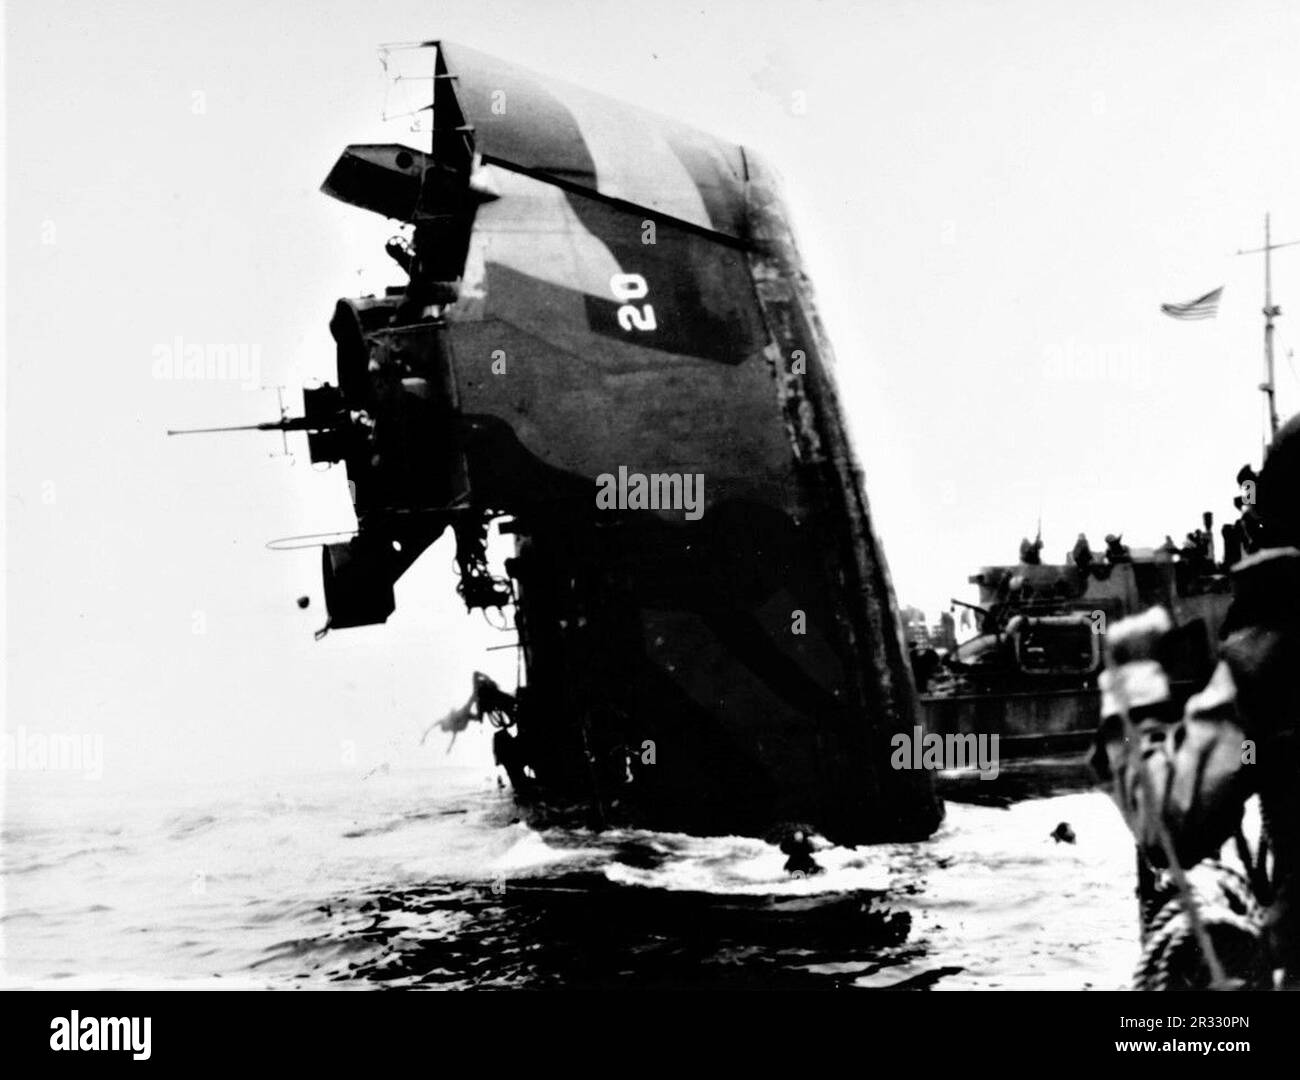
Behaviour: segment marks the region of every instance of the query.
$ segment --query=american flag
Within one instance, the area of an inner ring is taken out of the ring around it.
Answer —
[[[1185,320],[1194,320],[1215,318],[1218,306],[1223,290],[1222,286],[1194,300],[1181,304],[1174,304],[1166,303],[1161,305],[1161,310],[1167,315],[1173,318]]]

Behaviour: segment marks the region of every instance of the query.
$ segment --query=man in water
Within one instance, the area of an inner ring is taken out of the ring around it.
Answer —
[[[1296,880],[1300,858],[1300,414],[1279,430],[1257,483],[1257,507],[1261,547],[1232,568],[1234,599],[1223,626],[1218,662],[1206,686],[1179,710],[1170,694],[1166,662],[1175,631],[1161,608],[1116,624],[1108,636],[1109,667],[1100,680],[1104,713],[1093,761],[1102,778],[1111,782],[1112,794],[1148,863],[1157,868],[1167,866],[1166,844],[1184,869],[1214,855],[1239,826],[1244,802],[1252,794],[1258,794],[1273,856],[1273,872],[1265,928],[1270,968],[1282,971],[1284,986],[1300,987],[1300,881]]]
[[[792,826],[780,841],[780,850],[788,856],[783,868],[785,872],[794,876],[805,877],[823,873],[823,868],[812,858],[815,848],[812,831],[800,826]]]

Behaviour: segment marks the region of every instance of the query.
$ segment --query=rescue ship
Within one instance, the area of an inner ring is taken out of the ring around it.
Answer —
[[[1166,664],[1176,694],[1184,698],[1204,684],[1212,668],[1220,629],[1231,600],[1229,565],[1203,546],[1189,543],[1176,551],[1165,548],[1124,552],[1117,562],[1099,559],[1086,565],[1023,563],[983,567],[968,580],[978,588],[978,604],[960,604],[976,614],[977,632],[928,664],[923,650],[913,650],[926,730],[943,736],[998,736],[1002,790],[1092,784],[1086,758],[1098,726],[1100,697],[1096,679],[1103,667],[1106,626],[1158,605],[1168,611],[1175,627]],[[989,785],[975,783],[968,768],[945,778],[944,790],[989,794]],[[964,764],[944,757],[948,769]]]

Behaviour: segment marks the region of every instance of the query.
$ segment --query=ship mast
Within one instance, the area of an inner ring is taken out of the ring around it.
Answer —
[[[1263,311],[1265,318],[1265,364],[1266,380],[1262,387],[1268,401],[1269,419],[1269,436],[1270,446],[1279,429],[1275,395],[1274,338],[1274,319],[1280,312],[1280,308],[1273,304],[1271,292],[1271,254],[1270,213],[1265,214],[1265,237],[1264,254],[1265,276],[1265,301]]]
[[[1265,318],[1264,341],[1265,363],[1265,380],[1258,389],[1265,394],[1268,405],[1269,432],[1268,441],[1270,445],[1277,433],[1279,425],[1275,396],[1274,333],[1274,318],[1281,314],[1281,309],[1273,303],[1271,291],[1271,251],[1280,248],[1300,244],[1300,240],[1271,244],[1271,227],[1270,214],[1266,212],[1264,227],[1264,247],[1256,249],[1238,250],[1237,255],[1264,253],[1265,298],[1263,312]]]

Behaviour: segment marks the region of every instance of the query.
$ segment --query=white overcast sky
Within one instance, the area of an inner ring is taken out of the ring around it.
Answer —
[[[7,725],[103,734],[108,769],[183,777],[337,767],[343,740],[358,740],[361,759],[410,763],[412,734],[466,693],[476,666],[513,681],[512,653],[482,651],[506,640],[457,610],[448,548],[439,546],[399,586],[399,611],[387,626],[310,639],[322,619],[317,552],[269,554],[265,540],[352,525],[343,475],[271,458],[273,436],[165,440],[166,426],[254,421],[274,415],[274,397],[223,384],[156,381],[152,349],[173,339],[260,344],[263,381],[293,387],[333,375],[328,319],[335,299],[396,281],[380,249],[389,225],[316,191],[344,144],[411,138],[379,120],[384,88],[376,44],[444,37],[670,115],[757,149],[781,174],[836,352],[841,387],[900,599],[935,609],[979,564],[1010,559],[1041,513],[1049,555],[1059,558],[1080,530],[1150,545],[1193,528],[1204,508],[1226,518],[1237,466],[1259,456],[1262,263],[1230,253],[1260,243],[1264,211],[1273,211],[1276,240],[1300,239],[1300,10],[1291,2],[852,2],[701,0],[695,3],[527,2],[72,2],[17,0],[6,12],[7,230]],[[1300,386],[1286,349],[1300,337],[1300,247],[1275,256],[1281,412],[1300,408]],[[1227,285],[1218,321],[1178,324],[1158,308]],[[463,761],[487,760],[484,740],[469,741]],[[1112,359],[1104,375],[1086,366],[1099,349]]]

